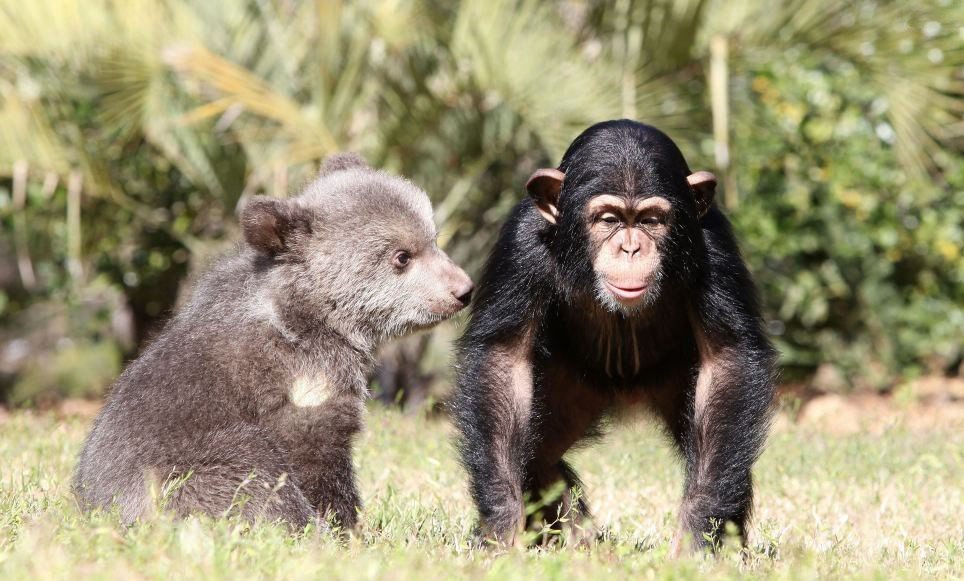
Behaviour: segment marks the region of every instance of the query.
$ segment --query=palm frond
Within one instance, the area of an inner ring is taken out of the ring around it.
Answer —
[[[1,83],[0,88],[0,127],[4,127],[0,134],[0,173],[9,176],[15,163],[21,161],[64,175],[69,169],[69,163],[65,153],[66,147],[60,140],[37,102],[26,99],[18,93],[16,89],[7,83]]]
[[[896,152],[905,167],[922,175],[937,166],[940,149],[960,138],[960,126],[955,123],[964,111],[964,82],[959,75],[964,66],[964,55],[959,34],[959,23],[964,20],[964,7],[959,3],[942,4],[937,2],[905,3],[901,2],[841,3],[828,0],[798,0],[776,4],[759,0],[746,0],[733,2],[715,2],[712,11],[720,16],[709,23],[701,38],[705,41],[714,34],[724,34],[735,43],[734,67],[743,67],[791,47],[800,47],[812,54],[826,54],[863,72],[868,83],[876,88],[887,103],[887,113],[894,130]]]
[[[543,4],[529,0],[465,0],[461,4],[453,35],[452,50],[461,67],[466,67],[480,88],[489,93],[489,107],[503,101],[529,122],[555,156],[559,156],[578,130],[593,122],[614,117],[620,112],[616,73],[602,63],[589,64],[570,36],[558,33],[562,27],[557,15]]]

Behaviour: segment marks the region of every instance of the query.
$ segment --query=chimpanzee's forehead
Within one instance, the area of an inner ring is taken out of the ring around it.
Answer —
[[[646,197],[654,195],[670,195],[679,189],[688,173],[688,169],[680,151],[666,135],[652,127],[628,121],[602,123],[589,129],[575,141],[565,155],[561,168],[566,174],[567,194],[581,199],[603,193],[632,197]]]
[[[619,153],[612,152],[608,155],[594,155],[586,159],[588,167],[581,171],[567,173],[566,181],[571,181],[572,188],[567,190],[573,194],[584,196],[607,194],[630,197],[646,197],[655,195],[668,196],[678,190],[685,175],[680,172],[677,166],[668,162],[657,152],[634,150],[627,150]]]
[[[662,164],[681,170],[686,170],[686,163],[679,149],[669,136],[654,127],[629,120],[617,120],[599,123],[590,127],[577,137],[569,147],[563,158],[563,171],[582,165],[587,161],[606,164],[623,163],[627,161],[645,161],[656,157]]]

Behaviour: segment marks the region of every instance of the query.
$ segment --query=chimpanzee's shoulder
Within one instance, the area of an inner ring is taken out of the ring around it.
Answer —
[[[727,217],[717,206],[712,205],[700,222],[701,227],[711,255],[720,254],[729,254],[734,253],[739,254],[738,246],[731,222]]]
[[[465,338],[468,342],[487,340],[507,333],[511,334],[525,325],[528,320],[538,317],[541,310],[540,306],[552,292],[552,273],[546,244],[542,236],[547,226],[530,200],[526,198],[516,206],[504,224],[480,278],[472,308],[473,313]]]
[[[542,276],[550,275],[548,268],[550,260],[546,238],[548,234],[548,224],[537,211],[531,199],[527,198],[519,202],[513,209],[503,226],[487,263],[482,280],[495,278],[504,284],[527,286]]]

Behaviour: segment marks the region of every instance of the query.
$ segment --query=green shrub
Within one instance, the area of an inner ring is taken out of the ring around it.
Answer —
[[[16,406],[30,406],[43,405],[64,398],[91,398],[101,396],[120,371],[122,362],[122,354],[118,345],[110,340],[96,343],[85,341],[66,341],[48,358],[33,359],[16,382],[9,396],[10,403]]]
[[[789,377],[825,362],[836,365],[853,383],[881,388],[892,384],[898,372],[942,371],[959,361],[964,320],[964,230],[964,162],[956,152],[945,152],[943,174],[922,179],[900,168],[894,150],[894,132],[885,115],[889,103],[871,90],[856,69],[824,60],[815,63],[799,58],[775,62],[757,70],[746,85],[737,87],[737,97],[757,102],[750,117],[739,125],[734,140],[735,173],[741,188],[741,205],[732,213],[748,258],[754,268]]]

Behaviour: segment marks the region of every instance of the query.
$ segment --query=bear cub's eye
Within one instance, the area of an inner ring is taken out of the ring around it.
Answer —
[[[392,263],[395,268],[399,271],[403,270],[407,267],[410,262],[412,258],[410,253],[406,251],[402,250],[395,253],[392,259]]]

